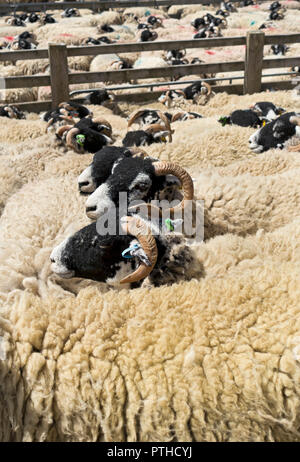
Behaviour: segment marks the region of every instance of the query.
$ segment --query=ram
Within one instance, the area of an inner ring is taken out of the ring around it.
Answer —
[[[259,153],[268,150],[268,149],[277,147],[281,149],[284,147],[286,142],[291,138],[296,135],[298,138],[300,135],[299,120],[300,114],[293,112],[288,112],[275,119],[271,122],[262,127],[252,135],[250,136],[249,141],[249,145],[250,149],[257,153]]]
[[[54,273],[63,278],[71,278],[76,277],[98,281],[113,286],[124,285],[128,287],[138,287],[147,276],[150,284],[156,286],[187,280],[201,274],[201,268],[197,265],[195,253],[181,234],[171,234],[161,227],[158,222],[141,218],[137,215],[132,214],[128,216],[116,217],[116,235],[101,235],[98,231],[96,223],[92,223],[71,236],[54,248],[50,256],[52,264],[51,268]],[[167,224],[173,228],[177,225],[175,220],[170,220]]]
[[[80,193],[85,193],[83,194],[91,193],[97,189],[102,183],[104,183],[111,174],[114,168],[119,162],[125,158],[131,157],[135,155],[146,156],[146,153],[140,149],[128,148],[113,146],[106,146],[94,154],[92,163],[82,172],[78,178],[78,186]]]
[[[110,176],[89,196],[86,202],[86,212],[88,217],[95,220],[102,216],[107,210],[120,208],[120,192],[126,194],[126,204],[128,205],[135,201],[143,201],[148,203],[152,200],[160,200],[165,199],[170,202],[179,197],[177,189],[180,181],[182,183],[184,200],[193,200],[193,183],[188,173],[181,167],[173,163],[157,162],[157,160],[149,157],[144,158],[138,157],[129,157],[121,161],[115,165]]]
[[[95,153],[103,146],[110,144],[114,141],[111,138],[112,132],[112,128],[109,122],[102,118],[83,118],[74,125],[63,125],[55,132],[58,139],[65,143],[67,147],[72,149],[81,154],[85,152]]]

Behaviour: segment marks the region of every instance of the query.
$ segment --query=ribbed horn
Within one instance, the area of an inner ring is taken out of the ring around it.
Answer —
[[[202,82],[202,86],[206,87],[207,89],[207,96],[211,95],[212,91],[212,89],[210,85],[206,82]]]
[[[166,128],[169,132],[169,142],[172,142],[172,133],[170,122],[166,115],[161,111],[158,110],[157,113],[162,121],[164,122]]]
[[[181,117],[185,115],[185,112],[177,112],[177,113],[172,115],[171,123],[172,121],[172,123],[180,119],[181,119]]]
[[[142,262],[136,270],[128,276],[124,278],[119,282],[122,284],[127,283],[131,283],[139,281],[147,277],[152,271],[157,261],[158,253],[156,242],[150,228],[144,221],[137,217],[130,217],[129,216],[121,218],[121,224],[123,231],[137,238],[140,244],[148,258],[150,262],[150,266],[148,266]]]
[[[67,134],[66,139],[66,145],[72,149],[79,153],[83,153],[84,151],[84,150],[83,146],[79,146],[75,139],[75,136],[80,133],[80,130],[77,128],[71,128]]]
[[[130,153],[131,151],[133,157],[138,156],[138,157],[142,157],[143,158],[148,157],[148,156],[147,152],[139,147],[131,147],[130,149]]]
[[[289,120],[292,124],[300,126],[300,116],[291,116]]]
[[[112,127],[110,123],[107,120],[100,117],[99,117],[92,119],[92,121],[97,124],[102,125],[104,129],[103,129],[101,133],[103,133],[108,136],[111,136],[112,132]]]
[[[145,113],[145,109],[141,109],[143,110],[136,110],[130,117],[128,121],[128,124],[127,129],[140,117]]]
[[[65,131],[73,129],[73,126],[71,125],[66,125],[59,127],[56,131],[56,135],[61,138],[62,138],[62,137],[65,132]],[[50,122],[49,120],[48,124]],[[52,120],[54,119],[49,119]]]
[[[187,171],[177,164],[170,162],[156,162],[152,165],[154,166],[155,174],[159,176],[171,174],[177,177],[180,181],[182,186],[183,192],[183,199],[180,204],[175,207],[170,209],[170,212],[173,213],[178,210],[185,208],[185,202],[189,200],[193,200],[194,194],[194,190],[193,181],[191,177],[187,172]]]

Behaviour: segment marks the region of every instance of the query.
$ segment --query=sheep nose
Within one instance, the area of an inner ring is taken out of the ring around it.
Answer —
[[[79,182],[78,185],[80,191],[82,187],[87,186],[90,184],[88,181],[83,181],[85,182]]]
[[[52,257],[50,257],[51,262],[54,263],[55,263],[55,259]]]
[[[91,207],[86,207],[86,213],[96,211],[96,208],[98,207],[94,206],[89,206]]]

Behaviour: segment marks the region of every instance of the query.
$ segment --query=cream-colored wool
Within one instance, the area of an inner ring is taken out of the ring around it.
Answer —
[[[1,441],[171,441],[285,441],[299,441],[298,399],[300,375],[299,362],[299,308],[300,286],[295,263],[278,261],[261,261],[260,271],[249,269],[238,275],[229,273],[224,277],[184,283],[158,289],[100,293],[93,287],[82,290],[77,298],[66,297],[60,301],[49,298],[43,300],[25,291],[12,298],[9,310],[3,310],[1,326],[1,388],[9,391],[1,404]]]
[[[204,119],[173,123],[173,143],[145,146],[147,153],[163,160],[173,160],[184,166],[195,180],[195,199],[204,199],[206,241],[191,244],[198,261],[197,280],[155,288],[147,286],[133,290],[113,290],[100,283],[79,279],[62,280],[51,272],[49,257],[54,246],[89,222],[84,211],[85,197],[78,194],[77,177],[91,162],[92,154],[80,155],[57,147],[52,135],[43,133],[46,124],[30,113],[24,122],[0,118],[0,160],[1,168],[0,207],[4,208],[0,223],[0,397],[0,441],[264,441],[299,441],[300,318],[299,314],[300,208],[299,153],[273,149],[258,155],[248,149],[248,138],[256,129],[220,125],[216,120],[236,109],[245,109],[257,101],[270,101],[289,110],[300,110],[299,103],[292,91],[241,96],[218,93],[203,107],[186,102],[186,109],[202,113]],[[127,103],[120,104],[124,118],[101,106],[88,106],[96,116],[102,116],[110,122],[119,146],[127,128],[127,116],[140,106],[166,110],[159,102],[136,105]]]

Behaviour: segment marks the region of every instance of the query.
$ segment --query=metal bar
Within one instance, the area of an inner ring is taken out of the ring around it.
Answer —
[[[187,81],[180,81],[162,82],[145,84],[141,84],[121,86],[110,86],[104,88],[110,91],[117,90],[125,90],[139,88],[145,88],[149,87],[153,89],[155,87],[162,87],[167,86],[188,84],[192,84],[198,80],[189,80]],[[243,75],[239,76],[231,77],[213,78],[201,79],[203,81],[209,82],[214,81],[218,81],[235,80],[244,79]],[[70,96],[81,94],[94,92],[103,89],[103,87],[96,89],[75,90],[70,92]],[[291,75],[295,75],[295,72],[289,72],[287,73],[281,73],[265,74],[261,77],[269,77]]]

